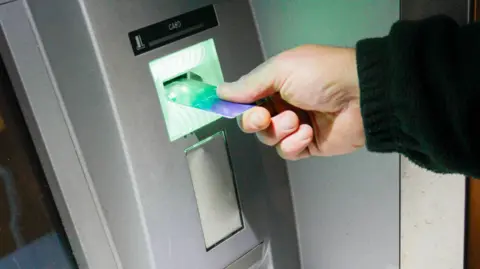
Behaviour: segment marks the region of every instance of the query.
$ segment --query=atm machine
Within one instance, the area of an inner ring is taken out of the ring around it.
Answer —
[[[239,0],[218,1],[208,0],[187,1],[131,0],[102,1],[92,0],[1,0],[0,5],[1,35],[1,56],[33,141],[69,241],[66,252],[73,251],[72,268],[109,269],[113,268],[136,269],[193,269],[301,268],[293,211],[285,165],[271,151],[261,147],[253,135],[245,135],[239,129],[235,120],[228,120],[207,112],[180,106],[169,101],[169,84],[181,81],[200,82],[215,86],[226,80],[231,81],[248,72],[264,60],[249,1]],[[188,85],[180,91],[195,91]]]
[[[391,268],[399,268],[399,163],[395,156],[384,159],[361,155],[340,159],[304,162],[287,167],[274,151],[260,145],[253,136],[241,133],[236,122],[194,109],[179,106],[169,101],[174,83],[184,83],[181,91],[194,91],[196,82],[215,86],[222,82],[235,80],[261,63],[264,57],[279,52],[281,46],[290,47],[300,35],[309,36],[303,20],[292,22],[292,16],[301,16],[308,8],[299,1],[277,3],[274,13],[270,1],[257,0],[255,13],[247,0],[0,0],[0,139],[17,126],[32,145],[28,160],[37,165],[35,181],[24,177],[14,193],[12,186],[24,166],[8,166],[15,157],[2,155],[5,150],[0,147],[0,240],[0,269],[32,268],[143,269],[299,269],[348,268],[354,263],[360,268],[376,268],[372,260]],[[348,1],[323,1],[332,7],[322,18],[324,23],[340,22],[339,29],[363,29],[395,20],[389,14],[398,15],[400,4],[403,18],[417,10],[414,3],[432,1],[379,1],[383,5],[372,5],[373,1],[356,2],[356,7],[368,13],[385,12],[384,21],[354,25],[339,21],[335,14],[343,14]],[[43,225],[44,219],[34,215],[28,227],[21,219],[39,203],[52,225]],[[338,33],[327,25],[321,38],[351,37],[351,33]],[[363,173],[355,188],[347,188],[351,173]],[[310,181],[319,170],[329,180]],[[287,174],[297,176],[293,192]],[[323,198],[324,204],[310,203],[313,196]],[[306,1],[320,10],[322,3]],[[282,31],[290,27],[295,29],[285,36]],[[340,168],[353,164],[350,172]],[[291,10],[281,10],[287,3]],[[369,181],[373,188],[365,187]]]

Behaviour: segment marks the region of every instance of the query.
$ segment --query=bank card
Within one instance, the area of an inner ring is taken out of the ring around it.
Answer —
[[[192,79],[185,78],[168,83],[165,87],[167,100],[168,100],[177,104],[190,107],[197,109],[214,113],[230,119],[235,118],[243,113],[247,110],[255,106],[254,104],[243,104],[226,101],[219,98],[216,92],[216,87],[206,83]]]

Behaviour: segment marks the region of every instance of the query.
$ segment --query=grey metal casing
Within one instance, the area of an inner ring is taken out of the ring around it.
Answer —
[[[258,147],[255,137],[242,134],[234,121],[221,120],[202,129],[193,137],[169,142],[156,92],[148,67],[150,61],[209,38],[214,38],[225,80],[234,80],[261,63],[263,59],[249,3],[245,1],[219,1],[215,6],[220,26],[181,40],[137,57],[133,55],[128,38],[128,32],[192,10],[215,1],[156,1],[152,0],[134,1],[121,0],[111,1],[85,0],[26,0],[34,27],[45,54],[45,59],[51,69],[51,75],[66,113],[76,147],[76,152],[91,191],[98,200],[96,214],[100,215],[111,252],[117,264],[101,268],[224,268],[263,241],[271,243],[276,268],[300,268],[299,257],[289,186],[284,161],[269,158],[273,151]],[[234,171],[246,228],[207,253],[205,248],[193,190],[183,149],[223,129],[226,131]],[[83,252],[96,250],[83,248]]]
[[[79,268],[118,268],[104,224],[104,220],[99,213],[96,195],[90,187],[90,179],[85,175],[83,165],[77,154],[77,148],[69,120],[65,115],[65,108],[60,98],[55,84],[51,77],[50,67],[46,61],[42,46],[38,41],[35,29],[31,25],[31,18],[23,1],[5,1],[0,3],[0,53],[3,60],[35,146],[58,210],[60,214]]]

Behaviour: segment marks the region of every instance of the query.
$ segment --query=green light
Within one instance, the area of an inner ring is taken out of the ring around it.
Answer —
[[[204,126],[221,118],[220,116],[207,112],[179,105],[169,101],[166,95],[167,93],[164,86],[164,82],[186,73],[191,72],[201,77],[204,82],[212,85],[217,86],[224,81],[224,79],[213,39],[210,39],[155,60],[149,63],[150,70],[156,85],[157,92],[164,116],[170,140],[173,141],[178,139],[195,131]]]

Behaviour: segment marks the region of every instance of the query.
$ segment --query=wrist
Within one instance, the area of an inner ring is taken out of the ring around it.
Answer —
[[[345,69],[346,86],[349,90],[353,99],[359,102],[360,96],[359,75],[358,77],[357,65],[356,50],[352,48],[346,48],[345,51],[345,63],[346,71]]]

